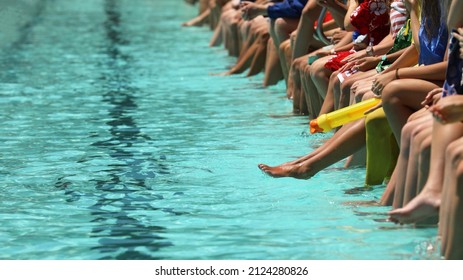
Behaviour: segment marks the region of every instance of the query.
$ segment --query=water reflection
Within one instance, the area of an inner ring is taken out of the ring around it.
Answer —
[[[106,91],[103,96],[103,101],[111,106],[109,113],[110,120],[106,122],[112,138],[91,144],[106,151],[111,158],[115,159],[120,163],[109,166],[108,173],[108,180],[95,180],[96,188],[101,194],[97,202],[91,207],[94,225],[91,235],[99,238],[99,246],[92,248],[100,251],[103,255],[102,259],[152,259],[150,252],[156,251],[163,247],[172,245],[160,235],[166,228],[147,224],[136,218],[134,212],[142,212],[144,216],[149,216],[150,212],[163,210],[152,206],[154,200],[163,199],[161,195],[154,195],[151,186],[147,185],[146,180],[155,177],[157,170],[164,173],[168,173],[168,167],[150,153],[141,153],[137,151],[136,146],[151,141],[150,137],[142,133],[133,116],[137,109],[136,99],[134,95],[138,90],[131,86],[130,75],[127,66],[130,62],[130,55],[122,53],[120,46],[129,44],[121,30],[121,17],[119,4],[117,0],[106,0],[104,4],[107,19],[104,24],[108,44],[106,50],[108,57],[106,68],[101,78],[105,85]],[[147,189],[151,195],[146,196]],[[139,191],[145,191],[143,195]]]

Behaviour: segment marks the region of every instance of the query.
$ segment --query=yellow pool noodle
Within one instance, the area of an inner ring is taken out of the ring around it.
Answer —
[[[371,98],[344,108],[322,115],[315,119],[310,122],[310,133],[324,132],[328,132],[334,128],[364,117],[365,117],[364,112],[373,107],[377,105],[382,99],[376,98]]]

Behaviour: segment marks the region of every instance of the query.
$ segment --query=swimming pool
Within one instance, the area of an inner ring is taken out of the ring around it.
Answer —
[[[23,28],[18,28],[14,43],[1,49],[0,64],[4,71],[0,72],[1,115],[0,177],[1,259],[436,259],[435,238],[437,228],[418,229],[379,222],[388,208],[354,206],[347,202],[375,200],[381,195],[382,187],[354,195],[345,194],[343,190],[363,185],[364,169],[343,170],[340,163],[306,181],[268,178],[257,167],[258,162],[276,164],[307,153],[328,137],[307,135],[307,119],[300,117],[277,118],[273,115],[289,115],[292,106],[284,97],[284,85],[261,88],[262,75],[249,79],[242,76],[219,77],[208,74],[223,71],[235,61],[223,49],[206,47],[212,32],[206,28],[181,28],[180,24],[194,16],[198,10],[179,1],[165,0],[112,0],[52,1],[42,0]]]

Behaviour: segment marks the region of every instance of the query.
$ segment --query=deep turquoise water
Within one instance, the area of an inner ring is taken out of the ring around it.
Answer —
[[[180,24],[194,16],[198,10],[178,0],[44,0],[25,26],[18,29],[14,43],[3,47],[0,54],[0,119],[0,179],[1,259],[431,259],[438,255],[430,249],[435,242],[436,228],[418,229],[375,221],[384,218],[388,207],[357,207],[345,202],[377,200],[383,191],[381,185],[372,191],[354,195],[345,194],[343,190],[363,185],[364,169],[343,170],[340,163],[306,181],[291,179],[273,179],[263,175],[257,167],[260,162],[276,164],[307,153],[328,137],[307,135],[307,119],[299,117],[272,118],[271,115],[289,115],[292,105],[285,99],[283,84],[268,88],[261,88],[262,75],[249,79],[242,76],[220,77],[208,75],[223,71],[235,61],[221,48],[207,48],[211,32],[206,28],[181,28]]]

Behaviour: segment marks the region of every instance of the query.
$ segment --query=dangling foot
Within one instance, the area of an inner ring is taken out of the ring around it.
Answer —
[[[409,202],[405,207],[393,210],[388,213],[390,216],[390,220],[396,223],[405,224],[414,223],[418,221],[422,220],[426,218],[438,215],[441,199],[441,193],[433,191],[422,191],[419,195]]]
[[[292,100],[294,95],[293,96],[293,92],[291,88],[290,90],[289,86],[286,91],[286,93],[287,99]]]
[[[307,179],[311,178],[314,174],[311,174],[310,171],[300,165],[285,165],[285,164],[273,167],[263,164],[259,164],[258,167],[265,173],[270,176],[274,178],[291,177],[299,179]]]
[[[190,27],[195,26],[193,27],[198,27],[202,25],[202,22],[195,19],[193,19],[187,22],[182,23],[181,26],[186,27]]]
[[[229,76],[231,75],[230,71],[225,71],[227,72],[213,73],[209,73],[210,76]]]

